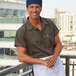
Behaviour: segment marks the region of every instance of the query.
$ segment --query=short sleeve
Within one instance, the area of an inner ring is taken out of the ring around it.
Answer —
[[[17,30],[15,38],[15,47],[20,46],[24,47],[25,49],[26,47],[26,34],[24,29],[21,28]]]
[[[48,19],[48,21],[50,24],[53,31],[54,36],[57,36],[59,32],[59,30],[55,24],[52,20]]]
[[[53,28],[54,36],[57,36],[59,32],[59,30],[55,24],[53,22]]]

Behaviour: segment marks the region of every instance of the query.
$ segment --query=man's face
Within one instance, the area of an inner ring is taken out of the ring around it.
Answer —
[[[27,10],[29,14],[29,17],[33,19],[38,19],[40,17],[40,13],[42,9],[40,6],[41,5],[36,4],[32,4],[28,6]]]

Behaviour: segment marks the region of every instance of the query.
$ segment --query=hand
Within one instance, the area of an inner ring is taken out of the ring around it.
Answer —
[[[55,58],[52,56],[46,59],[47,63],[47,66],[50,68],[52,68],[56,62],[56,58]]]
[[[41,64],[44,64],[42,65],[48,66],[47,61],[46,60],[42,60]]]

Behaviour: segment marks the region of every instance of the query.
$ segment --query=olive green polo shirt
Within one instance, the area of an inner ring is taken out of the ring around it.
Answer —
[[[41,31],[37,28],[34,26],[27,20],[25,24],[20,27],[17,31],[15,39],[15,46],[21,46],[25,48],[27,48],[27,52],[26,53],[31,56],[35,58],[40,58],[52,55],[54,51],[55,46],[55,42],[54,38],[58,33],[59,31],[55,25],[51,20],[45,18],[41,18],[42,22],[41,29]]]

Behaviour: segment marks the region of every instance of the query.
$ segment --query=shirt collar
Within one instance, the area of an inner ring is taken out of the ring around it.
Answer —
[[[34,28],[34,27],[28,20],[28,18],[26,22],[27,28],[29,30],[30,30]]]
[[[34,28],[36,29],[36,27],[31,24],[28,20],[28,19],[27,17],[26,26],[27,24],[27,29],[30,30]],[[42,30],[45,28],[48,23],[45,19],[45,18],[40,17],[42,21]]]
[[[42,31],[48,24],[48,23],[45,18],[42,18]]]

